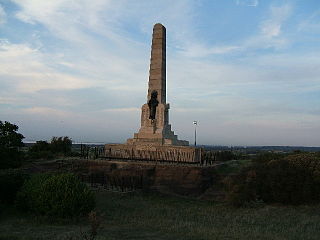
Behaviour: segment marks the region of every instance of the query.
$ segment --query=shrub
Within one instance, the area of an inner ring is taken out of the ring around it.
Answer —
[[[30,180],[25,183],[21,191],[18,195],[18,206],[22,207],[31,211],[32,212],[43,215],[61,217],[76,217],[88,213],[94,208],[95,202],[94,196],[90,189],[73,174],[65,173],[54,175],[42,174],[33,175]]]
[[[0,203],[3,204],[11,204],[15,202],[17,192],[19,191],[26,179],[27,179],[28,175],[17,169],[6,169],[8,170],[4,170],[0,171]]]
[[[17,197],[16,206],[21,210],[29,210],[32,212],[36,212],[37,207],[41,204],[41,199],[40,195],[43,194],[43,187],[45,183],[45,181],[51,176],[48,174],[33,174],[23,185],[20,191],[18,192]]]
[[[255,164],[242,170],[239,174],[226,178],[225,183],[227,191],[227,201],[234,206],[241,206],[251,201],[263,200],[264,202],[268,203],[299,204],[311,202],[319,199],[320,188],[319,187],[320,182],[318,178],[317,171],[314,171],[314,165],[319,162],[311,164],[312,161],[308,161],[300,156],[290,156],[286,158],[277,160],[273,160]]]

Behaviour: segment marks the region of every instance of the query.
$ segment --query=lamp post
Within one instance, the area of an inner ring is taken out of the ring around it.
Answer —
[[[196,135],[197,125],[197,121],[193,121],[194,127],[195,125],[194,139],[194,146],[196,146]]]

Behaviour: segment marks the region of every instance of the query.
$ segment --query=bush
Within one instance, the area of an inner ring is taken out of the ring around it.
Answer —
[[[16,198],[16,194],[20,189],[25,181],[27,179],[28,175],[17,169],[6,169],[8,170],[4,170],[0,171],[0,203],[3,204],[13,204]]]
[[[319,161],[305,156],[298,155],[294,157],[290,156],[286,158],[277,160],[273,160],[255,164],[242,170],[240,174],[226,178],[225,183],[227,190],[227,201],[234,206],[242,206],[249,202],[253,201],[262,200],[267,203],[298,204],[306,203],[318,200],[320,199],[320,179],[317,171],[314,170]]]
[[[95,202],[94,196],[90,189],[73,174],[65,173],[54,175],[42,174],[33,175],[30,180],[25,183],[18,195],[18,199],[17,204],[20,208],[24,208],[34,213],[48,216],[63,217],[75,217],[86,214],[94,208]]]

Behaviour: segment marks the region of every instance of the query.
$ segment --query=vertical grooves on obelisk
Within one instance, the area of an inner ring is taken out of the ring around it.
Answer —
[[[164,26],[158,23],[154,25],[152,39],[151,55],[149,75],[148,101],[150,99],[151,93],[154,90],[158,92],[158,101],[161,103],[166,103],[166,30]]]

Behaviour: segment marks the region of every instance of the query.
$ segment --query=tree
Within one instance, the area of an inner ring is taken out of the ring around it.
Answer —
[[[62,153],[66,155],[66,154],[71,152],[72,145],[72,141],[69,137],[65,136],[66,137],[53,137],[51,141],[51,149],[53,153]]]
[[[20,147],[24,146],[23,145],[22,139],[25,137],[23,135],[17,132],[19,127],[16,125],[6,121],[4,122],[0,121],[0,169],[12,168],[20,166],[22,157],[22,153],[18,151]]]

